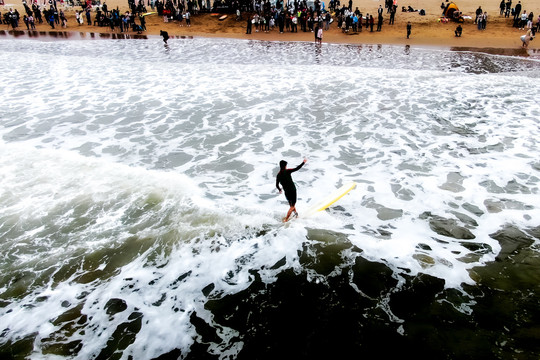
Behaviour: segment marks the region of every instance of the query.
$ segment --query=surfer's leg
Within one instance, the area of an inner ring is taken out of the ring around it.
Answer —
[[[294,206],[291,206],[288,211],[286,217],[285,216],[284,220],[286,223],[290,218],[291,215],[294,210]]]
[[[295,205],[291,205],[291,207],[289,211],[290,211],[291,215],[293,215],[297,217],[298,217],[298,215]]]
[[[297,198],[296,189],[294,188],[292,189],[285,189],[285,195],[290,207],[288,211],[287,215],[284,219],[285,222],[289,220],[292,213],[296,213],[296,209],[295,206]]]

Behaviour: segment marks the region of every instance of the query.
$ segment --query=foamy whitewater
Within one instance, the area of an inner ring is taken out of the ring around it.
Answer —
[[[170,39],[168,48],[156,37],[150,40],[46,41],[1,39],[4,84],[0,89],[2,104],[0,127],[0,352],[7,357],[96,359],[211,358],[274,358],[292,344],[294,358],[314,358],[316,344],[330,328],[340,341],[331,352],[353,350],[359,355],[371,353],[370,330],[392,339],[379,350],[405,353],[421,340],[430,356],[442,350],[449,358],[460,358],[460,345],[441,340],[444,335],[422,333],[417,323],[437,325],[440,318],[454,316],[443,324],[484,334],[485,344],[469,353],[496,358],[518,353],[538,358],[538,335],[526,330],[540,318],[537,306],[539,297],[540,155],[539,60],[466,52],[390,46],[365,46],[200,39]],[[293,168],[306,158],[306,166],[292,175],[298,189],[300,218],[284,225],[280,223],[289,206],[274,187],[279,161],[285,158]],[[531,306],[518,325],[508,307],[509,320],[496,326],[483,323],[487,318],[505,318],[490,299],[489,291],[528,300]],[[328,210],[302,219],[302,209],[350,180],[359,186]],[[508,279],[496,266],[520,266],[520,280],[510,277],[507,288],[492,279]],[[286,337],[276,329],[292,327],[297,338]],[[341,315],[353,323],[344,326],[331,323]],[[361,264],[377,267],[360,275]],[[520,329],[531,342],[515,338]],[[419,321],[420,314],[430,314],[432,320]]]

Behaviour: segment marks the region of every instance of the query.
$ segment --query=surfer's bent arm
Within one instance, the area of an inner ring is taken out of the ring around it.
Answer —
[[[276,175],[276,187],[281,194],[282,190],[279,185],[279,173],[277,177]]]

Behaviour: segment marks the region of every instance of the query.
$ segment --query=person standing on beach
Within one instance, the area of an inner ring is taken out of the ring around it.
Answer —
[[[481,13],[477,15],[476,20],[477,28],[478,30],[482,30],[483,14]]]
[[[39,7],[40,6],[38,6],[34,4],[32,7],[34,15],[35,20],[40,24],[44,23],[43,22],[42,13]]]
[[[522,6],[520,1],[518,1],[518,5],[517,3],[514,10],[514,21],[515,19],[520,17],[521,13]]]
[[[55,23],[54,14],[50,13],[49,12],[48,19],[49,23],[52,29],[56,28],[54,27]]]
[[[16,8],[12,15],[11,20],[12,18],[12,25],[13,29],[18,28],[19,26],[20,15],[17,9]]]
[[[189,11],[186,11],[184,15],[186,22],[186,26],[188,27],[192,26],[191,25],[190,17],[191,15]]]
[[[394,25],[395,16],[396,12],[396,7],[392,5],[391,9],[390,10],[390,14],[389,25]]]
[[[51,8],[52,13],[53,12],[55,20],[55,24],[58,25],[60,25],[60,22],[59,13],[56,8]]]
[[[30,24],[30,28],[31,30],[35,30],[36,29],[35,25],[35,21],[32,15],[31,14],[28,18],[29,24]]]
[[[329,30],[330,26],[331,16],[329,12],[327,12],[325,16],[324,26],[324,30]]]
[[[129,31],[130,21],[130,16],[127,14],[125,14],[122,18],[123,27],[124,31]]]
[[[476,15],[475,19],[474,24],[478,24],[480,21],[479,17],[482,15],[483,11],[480,6],[476,11]]]
[[[506,7],[504,15],[505,18],[509,18],[511,12],[511,8],[512,0],[507,0],[506,5]]]
[[[298,21],[298,17],[295,15],[294,14],[291,20],[291,32],[298,32],[297,27]],[[273,19],[272,17],[271,21]]]
[[[533,20],[534,16],[533,12],[530,12],[529,15],[527,23],[527,30],[529,30],[533,29]]]
[[[62,27],[67,28],[67,19],[64,12],[61,10],[59,14],[60,19]]]
[[[369,17],[370,17],[369,13],[366,13],[365,22],[366,31],[368,30],[369,24]]]
[[[524,30],[527,23],[528,18],[528,14],[527,13],[525,9],[521,15],[519,26],[519,30]]]
[[[295,206],[297,199],[297,193],[296,188],[291,175],[294,172],[302,168],[307,161],[305,158],[302,163],[293,169],[286,169],[287,162],[283,160],[279,161],[280,169],[276,177],[276,187],[281,195],[282,191],[279,185],[281,184],[285,192],[285,196],[288,202],[290,207],[286,216],[283,220],[284,223],[289,220],[292,213],[294,212],[297,217],[298,215]]]
[[[407,34],[407,39],[409,39],[412,29],[412,26],[410,20],[407,24],[406,28]]]
[[[251,34],[252,28],[252,19],[248,16],[246,27],[246,34]]]
[[[140,24],[143,31],[147,31],[146,27],[146,23],[145,16],[141,14],[142,15],[139,15]]]

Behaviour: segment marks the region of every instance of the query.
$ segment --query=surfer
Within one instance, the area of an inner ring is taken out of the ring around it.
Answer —
[[[280,170],[276,177],[276,187],[281,195],[282,190],[279,186],[280,182],[282,187],[285,192],[285,195],[290,207],[286,216],[283,220],[284,222],[288,221],[293,211],[297,217],[298,215],[295,206],[297,198],[296,188],[291,176],[292,173],[300,169],[308,161],[305,158],[302,163],[295,168],[291,169],[286,169],[287,162],[283,160],[280,161]]]

